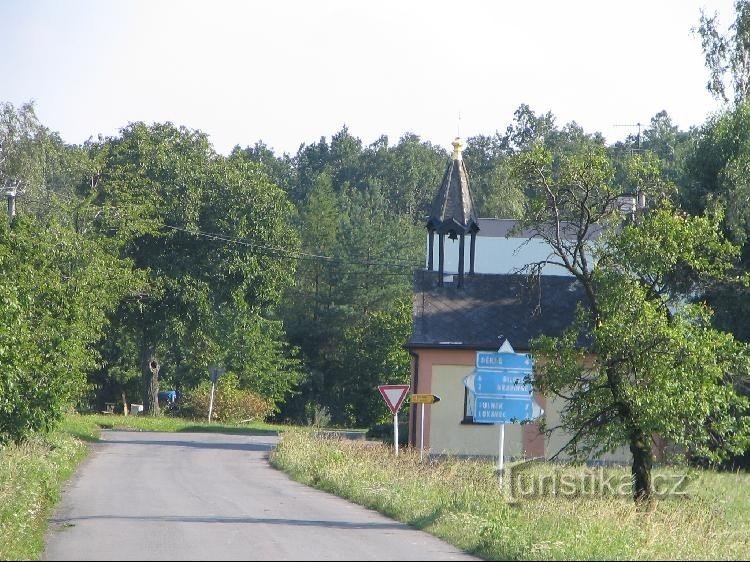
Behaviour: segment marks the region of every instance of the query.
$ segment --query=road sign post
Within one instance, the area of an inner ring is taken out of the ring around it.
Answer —
[[[399,439],[398,430],[398,413],[395,413],[393,417],[394,431],[393,430],[394,438],[394,444],[395,456],[398,456],[398,449],[399,451],[398,443]]]
[[[501,483],[502,483],[504,464],[504,444],[505,432],[504,430],[505,424],[500,424],[499,452],[498,461],[498,475]]]
[[[381,395],[394,416],[394,447],[395,455],[398,456],[398,411],[402,404],[407,394],[410,387],[409,385],[379,385],[378,389]]]
[[[423,402],[421,405],[420,435],[420,462],[424,461],[423,460],[424,444],[424,433],[425,405]]]
[[[218,379],[223,373],[223,369],[216,365],[210,365],[209,368],[209,372],[212,383],[211,390],[209,407],[208,418],[208,423],[211,423],[213,407],[214,402],[215,390]]]
[[[420,463],[423,459],[424,449],[424,421],[425,405],[439,402],[441,400],[438,396],[430,394],[412,394],[411,399],[411,404],[421,404],[420,438]]]

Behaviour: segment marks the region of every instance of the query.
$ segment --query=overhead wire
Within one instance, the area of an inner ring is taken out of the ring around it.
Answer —
[[[387,272],[377,271],[354,271],[350,270],[341,272],[342,275],[402,276],[409,276],[413,274],[413,270],[423,267],[423,264],[418,264],[409,260],[396,258],[392,261],[386,262],[375,260],[359,260],[299,251],[295,251],[240,239],[221,234],[180,227],[173,225],[162,223],[155,226],[180,232],[201,238],[245,246],[265,255],[301,261],[317,261],[336,265],[391,268],[409,271],[391,271]],[[90,206],[100,212],[117,208],[118,207],[104,207]],[[30,202],[51,204],[50,202],[38,200],[26,200]]]
[[[346,272],[349,273],[356,273],[380,275],[411,275],[411,271],[422,266],[412,263],[406,264],[378,262],[379,261],[363,261],[346,259],[323,255],[301,252],[291,252],[288,250],[229,237],[222,234],[210,233],[178,227],[167,224],[161,224],[162,227],[196,236],[245,246],[258,250],[264,250],[277,257],[285,257],[291,259],[301,260],[322,261],[328,263],[344,265],[356,265],[368,267],[388,267],[405,269],[409,269],[410,271],[401,273],[391,272],[387,273],[369,272]]]

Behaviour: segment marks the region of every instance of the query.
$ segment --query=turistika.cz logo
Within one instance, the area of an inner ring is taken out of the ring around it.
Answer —
[[[599,466],[595,467],[573,468],[562,465],[552,465],[542,460],[529,460],[506,466],[501,482],[506,486],[511,501],[554,496],[564,498],[633,496],[633,478],[628,472]],[[652,476],[653,496],[660,498],[673,497],[677,498],[686,496],[688,487],[697,479],[687,474],[681,474],[656,472]]]

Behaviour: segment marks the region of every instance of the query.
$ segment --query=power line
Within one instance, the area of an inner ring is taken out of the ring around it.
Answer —
[[[412,275],[412,271],[423,266],[407,260],[395,259],[403,263],[384,262],[365,260],[357,260],[347,259],[298,251],[293,253],[285,249],[234,238],[222,234],[212,233],[188,229],[166,224],[156,224],[160,227],[185,233],[190,235],[227,243],[236,244],[251,248],[271,256],[302,261],[316,261],[339,265],[351,265],[367,267],[381,267],[405,269],[410,270],[402,272],[345,271],[342,275],[362,275],[385,276]],[[104,207],[90,206],[89,208],[98,210],[98,212],[112,210],[119,207],[111,206]],[[37,200],[32,200],[37,203],[50,203]]]
[[[372,266],[381,267],[404,268],[412,269],[421,267],[421,265],[411,263],[407,264],[388,263],[367,261],[348,260],[331,256],[321,255],[303,252],[299,252],[293,253],[288,250],[233,238],[222,234],[210,233],[194,230],[187,229],[166,224],[162,224],[161,226],[165,228],[204,238],[241,245],[258,250],[264,250],[271,253],[276,257],[281,257],[299,260],[319,261],[336,264],[347,265],[356,265],[368,267]],[[411,275],[411,272],[398,273],[392,272],[387,274],[379,273],[370,273],[374,275]],[[348,272],[353,273],[366,274],[370,272]]]

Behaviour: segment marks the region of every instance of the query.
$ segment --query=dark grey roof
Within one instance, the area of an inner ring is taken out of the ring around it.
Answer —
[[[426,226],[442,234],[452,231],[460,234],[478,230],[478,226],[469,184],[468,174],[464,162],[461,158],[450,158],[442,182],[433,200],[430,215]]]
[[[534,236],[533,230],[521,230],[515,231],[520,221],[513,219],[483,218],[478,218],[477,222],[480,229],[478,235],[484,237],[506,237],[523,238],[527,239]]]
[[[415,273],[413,310],[414,316],[413,332],[407,347],[451,347],[492,350],[498,349],[502,341],[500,337],[507,338],[516,350],[529,350],[529,340],[542,334],[559,335],[574,320],[577,302],[582,302],[584,293],[580,284],[571,276],[540,276],[537,286],[524,275],[503,275],[475,274],[464,279],[464,286],[460,289],[453,283],[446,282],[443,287],[437,287],[438,273],[421,270]]]
[[[523,229],[519,227],[520,221],[515,219],[481,218],[477,218],[479,229],[478,237],[504,237],[529,239],[537,236],[537,232],[533,229]],[[574,226],[569,223],[561,223],[563,237],[568,240],[576,240],[576,230]],[[586,239],[595,239],[599,237],[601,233],[601,228],[593,224],[589,229],[589,235]],[[551,231],[551,227],[548,227],[548,231]]]

